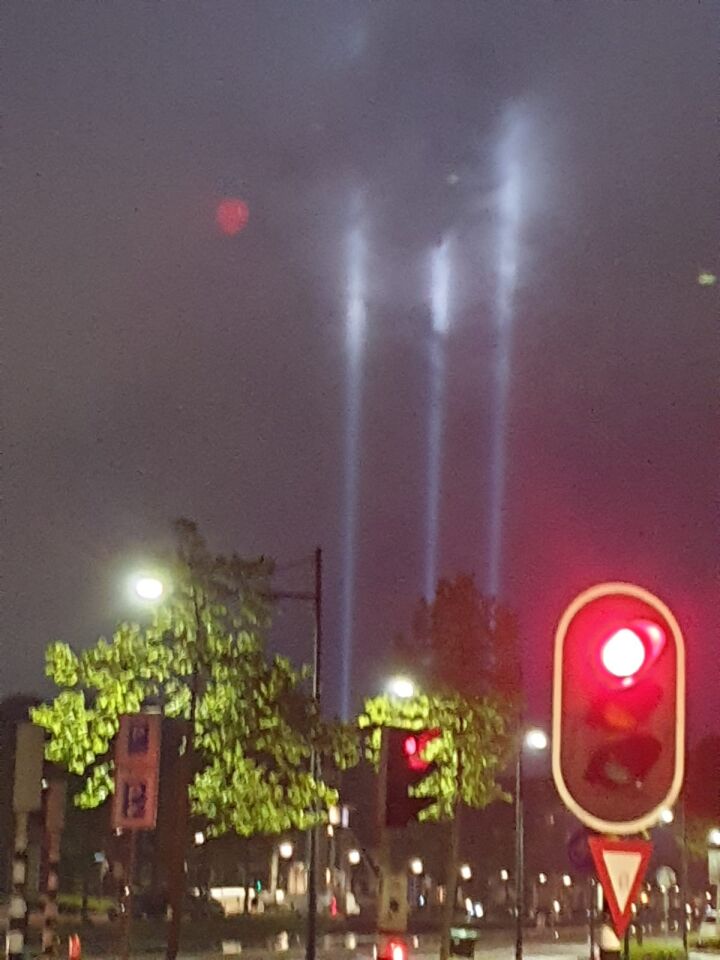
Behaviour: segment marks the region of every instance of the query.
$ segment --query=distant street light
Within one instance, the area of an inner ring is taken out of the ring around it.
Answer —
[[[163,596],[165,589],[162,580],[155,576],[149,575],[138,575],[133,580],[133,586],[135,594],[141,599],[147,601],[157,601]]]
[[[194,841],[196,846],[202,846],[205,842],[205,834],[201,831],[197,831],[194,836]]]
[[[416,857],[412,859],[409,864],[410,870],[413,875],[418,876],[422,875],[424,867],[421,859]]]
[[[469,864],[461,864],[459,871],[461,879],[465,881],[469,881],[472,877],[472,872],[471,868]]]
[[[389,679],[387,685],[387,689],[389,694],[400,699],[411,699],[415,694],[416,690],[414,682],[409,678],[405,676],[396,676]]]
[[[710,830],[708,834],[708,840],[710,844],[716,846],[720,846],[720,827],[715,827]]]
[[[289,860],[293,856],[294,848],[292,842],[288,841],[284,841],[279,844],[278,849],[281,858],[285,860]]]
[[[671,808],[664,808],[660,813],[660,819],[663,824],[669,824],[673,822],[674,818],[674,814]]]
[[[564,887],[568,888],[572,886],[572,880],[571,876],[567,874],[563,874],[562,878],[562,882]]]
[[[354,848],[349,850],[347,854],[348,860],[351,865],[355,866],[359,864],[361,860],[361,854],[360,850]]]
[[[532,728],[525,733],[524,740],[524,745],[532,750],[539,751],[545,750],[549,744],[549,740],[545,732],[538,728]]]
[[[540,751],[547,749],[549,740],[545,732],[538,728],[531,728],[524,731],[518,745],[516,762],[515,805],[515,836],[516,844],[515,855],[516,942],[515,947],[515,960],[523,960],[523,930],[524,894],[524,816],[522,791],[523,777],[523,754],[525,750]]]
[[[501,881],[506,882],[508,881],[509,877],[509,872],[505,869],[501,869],[500,872],[500,877]]]

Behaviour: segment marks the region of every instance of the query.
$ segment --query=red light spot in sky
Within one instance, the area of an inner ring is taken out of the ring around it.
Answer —
[[[218,205],[215,218],[218,226],[222,233],[228,236],[233,236],[240,232],[247,224],[249,217],[249,211],[245,202],[237,198],[225,198]]]

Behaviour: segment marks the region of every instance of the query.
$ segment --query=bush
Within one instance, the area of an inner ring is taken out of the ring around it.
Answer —
[[[685,960],[685,953],[681,943],[674,944],[663,941],[655,940],[645,940],[643,944],[631,943],[630,948],[630,960]]]

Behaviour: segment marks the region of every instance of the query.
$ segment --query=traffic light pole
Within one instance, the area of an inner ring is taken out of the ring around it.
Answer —
[[[515,960],[523,960],[523,929],[524,895],[524,816],[522,791],[523,769],[522,759],[523,745],[521,741],[518,750],[515,775],[515,874],[516,928],[515,955]]]

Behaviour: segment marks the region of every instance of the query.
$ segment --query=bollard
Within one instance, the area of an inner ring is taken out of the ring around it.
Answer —
[[[81,940],[79,935],[76,933],[69,936],[68,941],[68,960],[81,960],[82,955]]]

